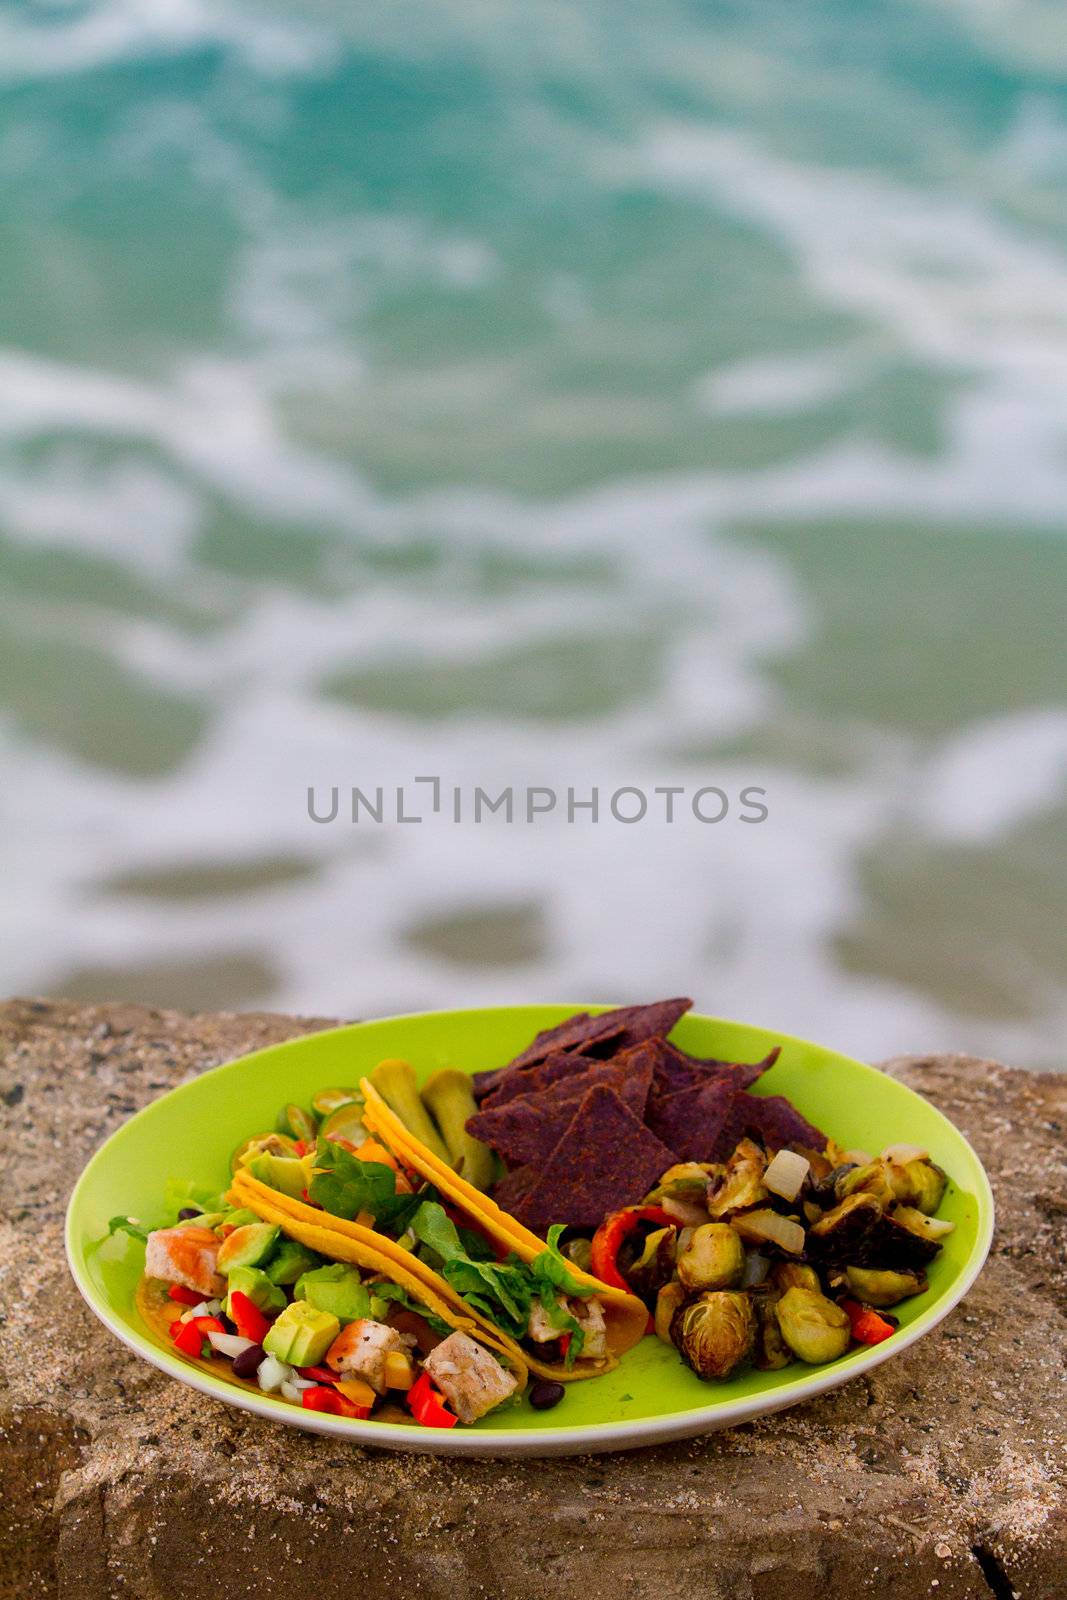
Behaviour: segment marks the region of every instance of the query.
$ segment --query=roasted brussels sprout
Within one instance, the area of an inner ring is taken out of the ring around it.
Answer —
[[[897,1271],[920,1272],[940,1251],[940,1236],[932,1237],[907,1224],[912,1217],[925,1226],[933,1220],[916,1211],[908,1213],[907,1208],[897,1207],[892,1213],[881,1217],[866,1236],[857,1240],[854,1248],[842,1255],[835,1255],[834,1260],[845,1264]]]
[[[734,1210],[753,1206],[770,1199],[762,1180],[767,1163],[766,1153],[751,1140],[746,1138],[739,1142],[726,1166],[724,1174],[709,1197],[707,1210],[713,1219],[721,1219]]]
[[[702,1197],[706,1191],[709,1179],[721,1177],[726,1168],[720,1163],[682,1162],[674,1165],[663,1174],[652,1192],[657,1198],[669,1194]]]
[[[688,1291],[728,1289],[735,1287],[741,1282],[745,1265],[745,1251],[740,1237],[728,1223],[706,1223],[695,1229],[685,1249],[679,1255],[677,1261],[677,1275]]]
[[[864,1241],[883,1217],[883,1207],[878,1198],[869,1192],[862,1191],[848,1196],[808,1230],[809,1250],[821,1260],[842,1262],[866,1260],[860,1253]]]
[[[854,1163],[843,1163],[832,1167],[830,1171],[814,1181],[809,1192],[809,1198],[825,1210],[829,1209],[838,1203],[837,1185],[849,1173],[856,1169]]]
[[[657,1294],[654,1317],[654,1328],[657,1337],[665,1343],[671,1343],[671,1324],[674,1314],[687,1298],[686,1290],[678,1280],[673,1280],[663,1286]]]
[[[678,1230],[668,1225],[649,1234],[644,1243],[644,1248],[640,1256],[625,1272],[625,1277],[636,1294],[649,1301],[673,1275],[675,1267],[675,1244]]]
[[[836,1359],[847,1350],[850,1340],[850,1321],[844,1310],[820,1292],[795,1286],[786,1290],[775,1306],[775,1313],[783,1340],[798,1358],[808,1364],[817,1365]]]
[[[818,1292],[821,1288],[819,1276],[813,1267],[798,1262],[778,1261],[773,1266],[771,1276],[774,1285],[781,1293],[790,1287],[804,1287]]]
[[[793,1354],[783,1339],[776,1315],[775,1308],[779,1295],[774,1291],[757,1293],[753,1297],[757,1321],[757,1332],[753,1363],[758,1370],[778,1370],[792,1363]]]
[[[756,1316],[750,1295],[736,1291],[708,1291],[674,1311],[670,1328],[671,1339],[686,1363],[703,1379],[726,1378],[753,1353],[756,1334]]]
[[[941,1204],[947,1184],[947,1178],[943,1170],[927,1159],[915,1159],[894,1170],[894,1184],[898,1201],[904,1205],[910,1206],[927,1215],[933,1215]],[[895,1176],[897,1169],[903,1181],[897,1182]]]
[[[848,1265],[845,1269],[845,1275],[849,1289],[859,1300],[875,1308],[888,1308],[911,1296],[923,1291],[926,1286],[925,1278],[918,1273],[883,1270]]]
[[[872,1193],[885,1208],[892,1206],[899,1197],[891,1180],[891,1173],[886,1163],[877,1160],[849,1170],[840,1178],[836,1186],[836,1192],[839,1202],[856,1193]]]

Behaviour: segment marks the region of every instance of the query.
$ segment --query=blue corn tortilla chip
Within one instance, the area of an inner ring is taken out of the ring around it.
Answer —
[[[577,1104],[589,1089],[599,1084],[614,1088],[639,1120],[643,1118],[654,1064],[646,1051],[644,1058],[628,1062],[627,1056],[639,1056],[645,1047],[639,1046],[610,1062],[593,1063],[585,1070],[560,1077],[534,1093],[516,1096],[499,1105],[495,1098],[467,1120],[466,1131],[491,1146],[509,1165],[546,1162],[569,1122]]]
[[[650,1038],[667,1035],[679,1019],[692,1005],[692,999],[680,997],[642,1005],[618,1008],[593,1016],[587,1013],[579,1013],[554,1027],[539,1033],[528,1047],[503,1068],[473,1075],[474,1096],[478,1101],[497,1088],[509,1074],[540,1064],[548,1055],[561,1052],[578,1053],[603,1059]]]
[[[532,1230],[543,1234],[556,1222],[595,1229],[608,1214],[634,1201],[652,1187],[661,1174],[677,1161],[675,1153],[635,1116],[616,1089],[599,1085],[588,1090],[532,1187],[522,1194],[513,1214]]]
[[[826,1136],[799,1113],[784,1096],[756,1096],[745,1094],[746,1129],[754,1133],[770,1148],[777,1149],[787,1145],[798,1144],[810,1149],[823,1150],[826,1144]]]
[[[493,1089],[480,1098],[481,1109],[497,1108],[516,1098],[542,1092],[556,1084],[559,1080],[577,1076],[591,1068],[604,1065],[599,1059],[577,1053],[555,1052],[536,1065],[510,1073]]]
[[[674,1093],[650,1102],[647,1114],[648,1125],[657,1136],[677,1152],[680,1161],[725,1161],[745,1132],[746,1120],[745,1095],[723,1078],[690,1085]]]
[[[736,1063],[714,1058],[700,1058],[692,1056],[666,1041],[657,1041],[659,1048],[654,1074],[653,1095],[658,1098],[724,1078],[736,1088],[747,1089],[774,1064],[780,1053],[780,1047],[775,1047],[762,1061],[755,1063]]]

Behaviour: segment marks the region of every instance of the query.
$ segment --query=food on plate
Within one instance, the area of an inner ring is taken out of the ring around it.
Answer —
[[[320,1088],[307,1106],[287,1102],[272,1129],[248,1134],[234,1150],[224,1192],[210,1197],[184,1189],[155,1230],[118,1217],[111,1224],[145,1241],[145,1269],[138,1300],[143,1316],[183,1357],[306,1409],[441,1428],[472,1425],[504,1406],[555,1407],[571,1383],[608,1373],[646,1334],[671,1346],[699,1379],[726,1380],[748,1364],[765,1371],[833,1362],[852,1348],[890,1339],[897,1322],[890,1309],[927,1289],[926,1272],[954,1225],[937,1216],[949,1179],[919,1145],[889,1143],[877,1157],[843,1148],[780,1095],[759,1092],[780,1051],[753,1063],[695,1057],[667,1037],[691,1003],[676,999],[574,1017],[540,1034],[507,1065],[473,1075],[442,1066],[422,1084],[406,1060],[383,1060],[353,1088]]]

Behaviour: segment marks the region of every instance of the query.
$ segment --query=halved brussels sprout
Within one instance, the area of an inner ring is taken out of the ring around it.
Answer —
[[[730,1289],[740,1284],[745,1269],[745,1253],[741,1239],[728,1223],[705,1223],[695,1229],[686,1247],[679,1255],[677,1261],[677,1275],[688,1291]]]
[[[672,1280],[661,1287],[657,1295],[654,1316],[654,1328],[657,1337],[665,1343],[671,1343],[671,1325],[674,1314],[687,1298],[686,1290],[678,1280]]]
[[[753,1296],[757,1320],[757,1328],[754,1363],[757,1370],[778,1370],[791,1364],[794,1355],[783,1339],[774,1308],[780,1296],[774,1291],[759,1293]]]
[[[888,1308],[911,1296],[922,1292],[926,1287],[926,1280],[922,1275],[912,1272],[901,1272],[860,1267],[850,1265],[845,1268],[845,1275],[849,1289],[862,1302],[876,1308]]]
[[[886,1163],[878,1160],[850,1169],[841,1177],[836,1186],[837,1200],[843,1200],[852,1194],[861,1193],[873,1194],[886,1209],[899,1199],[892,1181],[892,1175]]]
[[[726,1378],[753,1354],[756,1335],[756,1316],[750,1294],[737,1291],[708,1291],[676,1310],[671,1321],[670,1337],[685,1362],[703,1379]]]
[[[745,1138],[738,1143],[726,1166],[723,1177],[709,1197],[707,1209],[713,1220],[723,1219],[730,1211],[751,1207],[768,1200],[769,1194],[762,1181],[767,1164],[766,1153],[750,1139]]]
[[[864,1241],[883,1217],[883,1206],[879,1199],[871,1192],[861,1191],[848,1196],[809,1229],[808,1238],[811,1252],[821,1260],[833,1261],[862,1260],[860,1253]]]
[[[675,1267],[675,1244],[678,1230],[669,1226],[665,1226],[647,1235],[641,1255],[630,1267],[625,1269],[625,1276],[635,1293],[648,1302],[673,1275]]]
[[[837,1358],[847,1350],[851,1334],[849,1318],[843,1309],[818,1291],[794,1286],[786,1290],[775,1305],[775,1313],[783,1340],[798,1358],[808,1364],[823,1364]]]
[[[903,1182],[897,1189],[897,1200],[927,1215],[933,1215],[941,1204],[947,1185],[947,1177],[943,1170],[927,1159],[916,1159],[905,1164],[902,1169]]]
[[[787,1288],[796,1286],[818,1291],[822,1290],[818,1274],[813,1267],[797,1262],[779,1261],[774,1264],[771,1274],[773,1283],[779,1291],[784,1292]]]

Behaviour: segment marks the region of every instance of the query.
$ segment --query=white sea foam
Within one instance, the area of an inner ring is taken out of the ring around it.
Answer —
[[[53,13],[46,22],[27,11],[22,15],[9,11],[0,16],[0,79],[28,80],[84,72],[152,54],[176,54],[215,44],[237,53],[265,74],[303,72],[327,63],[333,53],[329,38],[305,19],[283,18],[278,10],[237,5],[233,0],[101,0],[66,15]]]

